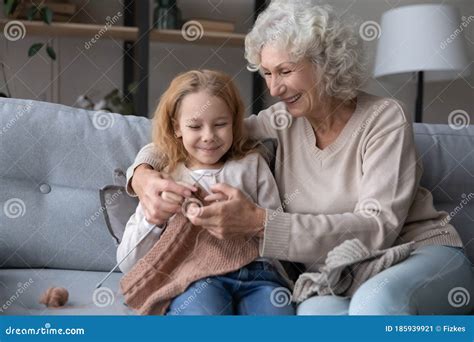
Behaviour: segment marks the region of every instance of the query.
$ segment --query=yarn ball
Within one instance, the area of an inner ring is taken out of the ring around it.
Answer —
[[[55,308],[60,307],[65,305],[67,301],[69,296],[68,292],[65,288],[59,287],[50,287],[45,291],[41,297],[40,302],[40,303],[44,304],[48,307],[52,307]]]

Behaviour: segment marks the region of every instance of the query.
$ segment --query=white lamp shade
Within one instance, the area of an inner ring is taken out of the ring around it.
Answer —
[[[405,79],[414,72],[425,71],[424,81],[437,81],[454,79],[461,73],[467,74],[470,72],[465,70],[469,63],[466,52],[460,16],[456,8],[448,5],[432,4],[399,7],[383,13],[381,24],[381,34],[378,44],[374,72],[374,77],[383,79],[390,75],[398,75],[398,79]]]

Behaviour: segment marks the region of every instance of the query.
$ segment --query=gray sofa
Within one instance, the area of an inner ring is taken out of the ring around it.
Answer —
[[[150,121],[144,118],[81,110],[60,105],[26,100],[0,99],[0,315],[129,315],[134,313],[124,305],[117,287],[122,273],[116,271],[99,292],[95,291],[96,283],[115,265],[116,240],[110,233],[104,218],[106,212],[100,201],[99,190],[107,187],[117,189],[125,184],[123,173],[132,162],[139,149],[150,140]],[[474,235],[474,126],[457,130],[446,125],[416,124],[415,128],[417,148],[424,164],[425,173],[421,183],[433,193],[437,208],[453,213],[452,221],[463,239],[470,259],[474,261],[474,247],[471,243]],[[70,291],[69,305],[61,309],[49,309],[38,303],[41,293],[51,286],[65,287]]]

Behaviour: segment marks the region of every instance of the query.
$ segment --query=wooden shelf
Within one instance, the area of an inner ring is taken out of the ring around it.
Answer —
[[[150,41],[155,42],[183,43],[190,43],[208,45],[218,45],[223,44],[236,47],[244,47],[245,36],[244,34],[221,32],[205,31],[202,37],[193,41],[189,41],[185,39],[182,34],[181,30],[152,30],[150,33]]]
[[[150,14],[152,10],[150,1],[123,0],[122,4],[123,8],[123,21],[128,26],[108,26],[83,23],[53,22],[50,26],[40,21],[30,21],[26,20],[20,21],[25,27],[25,37],[40,36],[51,38],[61,37],[70,38],[80,38],[86,46],[87,42],[94,43],[94,39],[115,39],[123,41],[123,72],[123,93],[127,94],[130,85],[135,82],[139,85],[133,97],[136,115],[147,116],[149,112],[148,108],[150,49],[150,44],[171,43],[180,44],[184,46],[203,46],[207,45],[221,47],[234,47],[242,50],[245,40],[245,34],[221,31],[212,31],[205,29],[202,35],[196,39],[186,39],[180,30],[159,30],[151,29]],[[260,95],[263,91],[263,84],[260,77],[254,72],[253,79],[253,112],[261,111],[263,101]],[[254,0],[254,17],[266,7],[266,0]],[[6,24],[13,19],[0,19],[0,32],[4,30]],[[195,33],[191,28],[187,29],[190,34]],[[241,56],[242,51],[238,51]]]
[[[111,38],[132,41],[138,40],[138,27],[113,26],[104,31],[104,25],[97,25],[77,23],[53,23],[49,25],[39,21],[21,21],[24,25],[26,29],[26,34],[47,36],[54,37],[83,37],[90,39],[97,35],[101,38]],[[203,36],[193,41],[189,41],[184,38],[180,30],[152,30],[150,33],[150,42],[157,42],[177,43],[203,45],[218,45],[223,44],[235,47],[242,47],[244,44],[245,34],[235,33],[204,31]],[[0,29],[2,31],[8,20],[2,19],[0,22]]]
[[[26,36],[31,35],[40,35],[54,37],[82,37],[93,38],[105,26],[74,23],[53,23],[49,25],[39,21],[19,21],[26,27]],[[101,38],[113,38],[127,40],[136,40],[138,33],[138,29],[134,27],[127,27],[119,26],[117,27],[111,27],[101,35]],[[0,20],[0,29],[3,29],[8,20]]]

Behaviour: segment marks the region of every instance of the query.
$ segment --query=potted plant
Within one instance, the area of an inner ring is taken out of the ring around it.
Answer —
[[[26,7],[26,15],[27,19],[31,21],[38,17],[44,22],[49,25],[50,25],[53,19],[54,13],[48,6],[44,4],[44,1],[37,2],[32,0],[28,1],[22,0],[4,0],[4,11],[6,15],[13,18],[17,17],[22,8]],[[31,45],[28,51],[28,56],[31,57],[35,55],[45,46],[47,54],[53,61],[56,60],[56,54],[53,47],[50,43],[51,39],[46,42],[41,42],[35,43]]]

